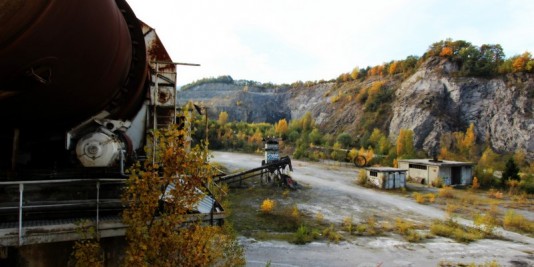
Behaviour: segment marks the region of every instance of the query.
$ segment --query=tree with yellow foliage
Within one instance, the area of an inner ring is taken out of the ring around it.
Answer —
[[[521,72],[526,70],[528,71],[532,70],[528,68],[527,69],[529,61],[531,61],[532,57],[532,55],[528,52],[524,52],[524,53],[516,58],[515,59],[512,63],[512,67],[514,72]]]
[[[359,72],[359,67],[355,67],[352,71],[350,75],[352,79],[352,80],[356,80],[358,78]]]
[[[389,65],[389,69],[388,71],[389,75],[393,75],[397,73],[398,72],[400,68],[399,67],[400,64],[399,61],[394,61]]]
[[[250,137],[249,137],[248,141],[249,143],[253,143],[257,145],[261,145],[263,141],[263,136],[260,130],[261,129],[256,129],[256,132]]]
[[[277,123],[276,122],[274,127],[275,129],[275,133],[278,134],[279,137],[285,136],[288,131],[288,124],[285,118],[284,119],[280,119]]]
[[[157,147],[155,157],[156,161],[146,160],[142,167],[139,163],[131,168],[131,173],[122,197],[126,208],[123,213],[123,222],[129,226],[126,231],[127,246],[124,261],[124,266],[207,266],[212,265],[225,266],[244,265],[243,251],[234,237],[223,228],[218,226],[204,226],[196,223],[184,225],[191,210],[205,195],[203,186],[211,181],[212,168],[206,161],[208,150],[199,146],[188,149],[183,145],[189,133],[186,129],[177,129],[175,125],[171,129],[154,133],[157,143]],[[149,154],[152,149],[147,149]]]
[[[224,111],[223,111],[219,113],[218,121],[219,125],[224,126],[226,123],[228,119],[228,113]]]
[[[398,136],[396,144],[397,153],[397,157],[402,158],[410,158],[414,156],[415,155],[415,151],[413,138],[414,134],[412,130],[406,129],[401,129]]]
[[[468,159],[473,160],[475,159],[476,155],[476,137],[474,125],[475,124],[471,123],[464,136],[464,138],[462,141],[463,153]]]

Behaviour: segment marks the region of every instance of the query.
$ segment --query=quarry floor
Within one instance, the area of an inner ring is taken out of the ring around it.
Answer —
[[[495,232],[501,239],[485,239],[469,243],[459,243],[448,238],[436,237],[417,243],[406,242],[400,235],[392,234],[377,236],[359,237],[337,243],[322,241],[299,245],[277,240],[257,240],[250,237],[240,236],[240,241],[244,247],[248,266],[423,266],[456,266],[460,264],[485,264],[496,262],[503,266],[534,266],[534,238],[511,232],[498,228]],[[340,225],[344,218],[351,217],[357,222],[370,215],[378,215],[378,220],[390,218],[400,218],[420,224],[430,224],[433,219],[445,219],[447,215],[443,210],[431,205],[418,204],[414,200],[401,194],[357,186],[354,181],[359,169],[348,166],[342,166],[293,160],[293,171],[291,175],[304,189],[291,192],[291,198],[302,212],[313,214],[322,213],[326,221]],[[212,162],[219,163],[231,171],[251,169],[261,165],[262,156],[258,155],[224,152],[213,152]],[[470,225],[472,221],[456,218],[459,223]],[[533,216],[531,207],[527,212],[528,217]],[[257,198],[251,205],[261,205]]]

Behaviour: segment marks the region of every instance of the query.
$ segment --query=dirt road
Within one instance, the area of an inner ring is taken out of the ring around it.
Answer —
[[[264,266],[270,262],[270,266],[434,266],[442,262],[465,263],[475,263],[480,264],[496,261],[503,266],[534,266],[534,239],[499,229],[497,233],[507,240],[482,240],[468,244],[462,244],[446,238],[433,238],[421,243],[409,243],[399,236],[360,237],[353,241],[334,244],[315,242],[305,245],[294,245],[286,242],[274,241],[267,242],[244,238],[240,239],[246,248],[247,266]],[[293,160],[294,171],[291,175],[295,180],[309,188],[298,205],[298,209],[314,214],[321,211],[325,218],[333,223],[340,223],[345,217],[353,216],[356,222],[373,213],[382,217],[401,218],[420,223],[428,223],[433,219],[444,219],[446,214],[441,210],[432,206],[418,204],[410,198],[358,186],[353,182],[357,174],[357,169],[348,167],[332,166]],[[255,168],[259,166],[263,157],[255,155],[221,152],[214,152],[214,162],[219,162],[231,170]],[[461,220],[465,225],[472,222]]]

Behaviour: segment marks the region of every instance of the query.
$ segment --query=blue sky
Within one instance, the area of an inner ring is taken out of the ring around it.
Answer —
[[[201,78],[230,75],[235,79],[244,79],[262,82],[289,83],[299,80],[329,80],[356,67],[372,66],[414,55],[421,56],[432,43],[448,38],[465,40],[479,46],[483,44],[501,44],[507,57],[528,51],[534,52],[534,29],[532,22],[534,15],[534,0],[440,0],[371,0],[367,1],[351,0],[229,0],[223,1],[209,0],[127,0],[138,17],[156,30],[173,60],[178,62],[199,63],[201,67],[179,67],[178,78],[180,86]]]

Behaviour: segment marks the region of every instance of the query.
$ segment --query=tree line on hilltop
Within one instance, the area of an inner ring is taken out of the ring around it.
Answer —
[[[393,60],[389,62],[374,66],[368,66],[365,68],[354,67],[352,71],[340,74],[337,78],[329,80],[309,81],[296,81],[290,84],[282,84],[278,85],[271,83],[264,83],[248,80],[234,80],[231,76],[227,75],[200,79],[189,84],[182,86],[181,90],[186,90],[202,84],[213,83],[219,83],[255,86],[261,88],[288,87],[296,88],[305,87],[309,87],[323,83],[340,83],[359,80],[362,81],[372,77],[399,76],[404,79],[412,75],[419,66],[428,59],[432,57],[436,57],[448,60],[458,65],[458,71],[452,74],[460,76],[491,77],[513,73],[534,73],[534,59],[531,53],[527,51],[519,55],[516,55],[506,58],[503,49],[500,44],[485,44],[478,46],[472,44],[464,40],[457,40],[447,39],[433,43],[422,56],[410,55],[402,60]]]

